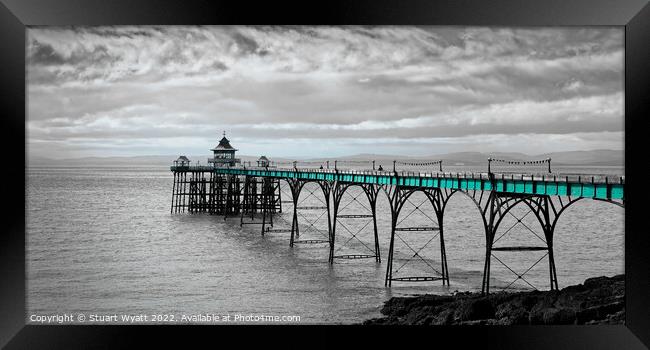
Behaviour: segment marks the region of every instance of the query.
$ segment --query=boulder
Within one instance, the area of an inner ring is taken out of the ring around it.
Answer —
[[[466,300],[462,303],[457,311],[458,318],[462,321],[470,321],[479,320],[490,319],[495,317],[495,309],[494,307],[488,298],[471,298]]]

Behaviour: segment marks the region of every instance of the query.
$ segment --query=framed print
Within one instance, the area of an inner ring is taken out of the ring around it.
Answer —
[[[3,181],[5,232],[2,239],[2,310],[0,342],[8,348],[113,348],[175,341],[185,346],[201,338],[286,341],[300,334],[313,338],[327,333],[333,347],[347,344],[337,332],[370,341],[433,339],[457,345],[503,348],[645,348],[649,345],[648,239],[643,230],[645,108],[648,104],[649,8],[647,1],[602,1],[388,2],[331,2],[319,4],[267,4],[256,7],[224,2],[3,1],[1,10],[3,118],[7,151]],[[25,151],[23,161],[14,161],[16,149]],[[14,174],[24,164],[25,174]]]

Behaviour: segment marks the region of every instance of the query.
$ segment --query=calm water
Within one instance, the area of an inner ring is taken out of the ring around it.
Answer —
[[[239,218],[224,219],[218,216],[181,214],[170,215],[172,176],[167,167],[143,168],[30,168],[27,172],[27,227],[28,323],[30,314],[173,314],[177,316],[198,314],[259,314],[276,316],[299,315],[302,323],[352,323],[379,316],[382,303],[392,296],[480,289],[484,257],[484,233],[479,213],[469,197],[454,195],[449,201],[445,215],[445,242],[452,287],[442,287],[440,282],[394,284],[392,288],[384,288],[385,260],[378,264],[373,259],[339,260],[331,267],[327,262],[328,244],[297,245],[289,248],[289,233],[270,233],[262,238],[257,225],[239,225]],[[580,283],[589,277],[624,273],[624,209],[602,202],[583,200],[576,202],[561,218],[555,232],[555,256],[560,287]],[[440,266],[439,239],[430,232],[412,233],[404,232],[395,241],[395,277],[431,275]],[[343,218],[337,228],[337,254],[369,253],[374,243],[368,220]],[[516,208],[512,211],[523,223],[518,225],[512,215],[503,221],[501,233],[509,232],[498,241],[502,245],[539,245],[541,233],[533,215]],[[540,262],[525,274],[526,280],[537,288],[548,289],[548,263],[542,252],[495,254],[514,271],[523,272],[542,257]],[[430,205],[421,204],[425,198],[415,195],[402,212],[402,227],[432,226]],[[325,239],[326,218],[321,211],[314,210],[301,215],[301,239]],[[378,204],[379,236],[382,258],[388,254],[390,213],[385,195],[381,194]],[[517,277],[493,258],[493,286],[507,286]],[[351,190],[342,205],[350,203],[341,214],[363,213],[365,203],[357,190]],[[322,197],[314,184],[308,184],[303,191],[301,206],[318,206]],[[620,168],[564,169],[570,172],[622,173]],[[291,218],[289,207],[275,219],[275,228],[286,227]],[[527,283],[516,282],[509,288],[527,288]],[[416,251],[421,258],[408,262]]]

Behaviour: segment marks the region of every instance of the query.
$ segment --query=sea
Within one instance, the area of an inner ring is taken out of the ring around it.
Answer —
[[[385,286],[391,215],[386,195],[381,189],[377,205],[377,232],[381,259],[336,259],[332,265],[328,263],[329,247],[327,243],[298,243],[290,247],[290,232],[268,232],[262,235],[261,225],[240,223],[259,222],[260,216],[227,217],[205,214],[171,213],[173,177],[168,166],[125,166],[121,167],[31,167],[26,169],[26,215],[27,323],[116,324],[147,323],[219,323],[354,324],[379,316],[383,303],[392,297],[422,294],[447,294],[466,291],[480,291],[485,260],[485,234],[480,213],[472,199],[460,192],[451,196],[445,206],[443,231],[450,283],[444,287],[441,281],[409,282],[394,281],[390,287]],[[624,274],[624,207],[584,198],[569,206],[558,220],[553,241],[555,264],[560,288],[579,283],[590,277]],[[490,291],[544,289],[550,288],[548,258],[545,251],[506,252],[499,251],[491,259]],[[394,240],[393,277],[439,276],[441,268],[441,231],[399,231]],[[545,246],[545,238],[534,214],[520,204],[503,217],[495,246]],[[374,255],[374,233],[372,219],[347,217],[338,219],[336,226],[336,255]],[[416,193],[407,201],[398,218],[398,228],[439,227],[430,203],[424,195]],[[323,210],[299,210],[300,241],[327,240],[327,213]],[[338,214],[369,214],[369,205],[361,188],[353,187],[345,191]],[[323,193],[318,185],[311,183],[304,186],[298,207],[323,207]],[[623,167],[571,167],[557,170],[566,173],[623,175]],[[292,208],[290,203],[283,203],[283,211],[273,217],[273,229],[291,228]],[[288,186],[282,182],[282,202],[290,201]],[[472,171],[459,165],[455,171]]]

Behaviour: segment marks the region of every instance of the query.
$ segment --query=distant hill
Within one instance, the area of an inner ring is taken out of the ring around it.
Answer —
[[[409,157],[393,155],[367,154],[361,154],[332,158],[319,158],[305,159],[309,161],[358,160],[374,160],[385,162],[384,166],[388,165],[393,159],[424,160],[432,160],[443,159],[443,164],[452,165],[456,164],[473,165],[480,165],[485,163],[489,156],[503,159],[520,160],[531,160],[552,158],[552,163],[556,165],[610,166],[624,166],[624,150],[592,150],[590,151],[579,151],[557,152],[534,155],[529,155],[521,153],[505,153],[495,152],[491,153],[471,152],[461,152],[432,155],[425,157]],[[153,155],[151,156],[112,157],[91,157],[64,159],[57,160],[44,157],[28,157],[28,166],[159,166],[169,166],[179,155]],[[188,156],[192,163],[198,161],[202,164],[207,164],[208,154]],[[260,156],[250,156],[242,155],[238,157],[245,162],[255,162]],[[266,155],[271,161],[282,162],[292,161],[292,158],[280,158]]]
[[[178,158],[178,155],[153,155],[151,156],[126,156],[104,157],[89,157],[62,159],[52,159],[44,157],[28,157],[27,161],[29,166],[41,166],[52,167],[61,166],[65,167],[88,166],[96,167],[107,166],[170,166],[174,160]],[[199,156],[195,155],[186,155],[194,165],[198,160],[201,165],[207,165],[208,154]],[[244,162],[252,161],[254,165],[259,156],[237,156]],[[281,158],[274,158],[273,161],[288,161],[287,159]]]
[[[620,166],[624,166],[624,151],[606,150],[594,150],[590,151],[579,151],[557,152],[534,155],[530,155],[512,152],[507,153],[495,152],[490,153],[468,152],[452,153],[440,155],[432,155],[431,158],[443,159],[443,162],[448,164],[463,163],[467,165],[471,165],[484,164],[488,157],[510,160],[540,160],[550,158],[552,159],[552,164],[559,165]]]
[[[553,163],[564,164],[575,164],[579,163],[583,165],[624,165],[624,151],[606,150],[596,150],[592,151],[582,151],[560,152],[544,154],[542,157],[551,157]]]

